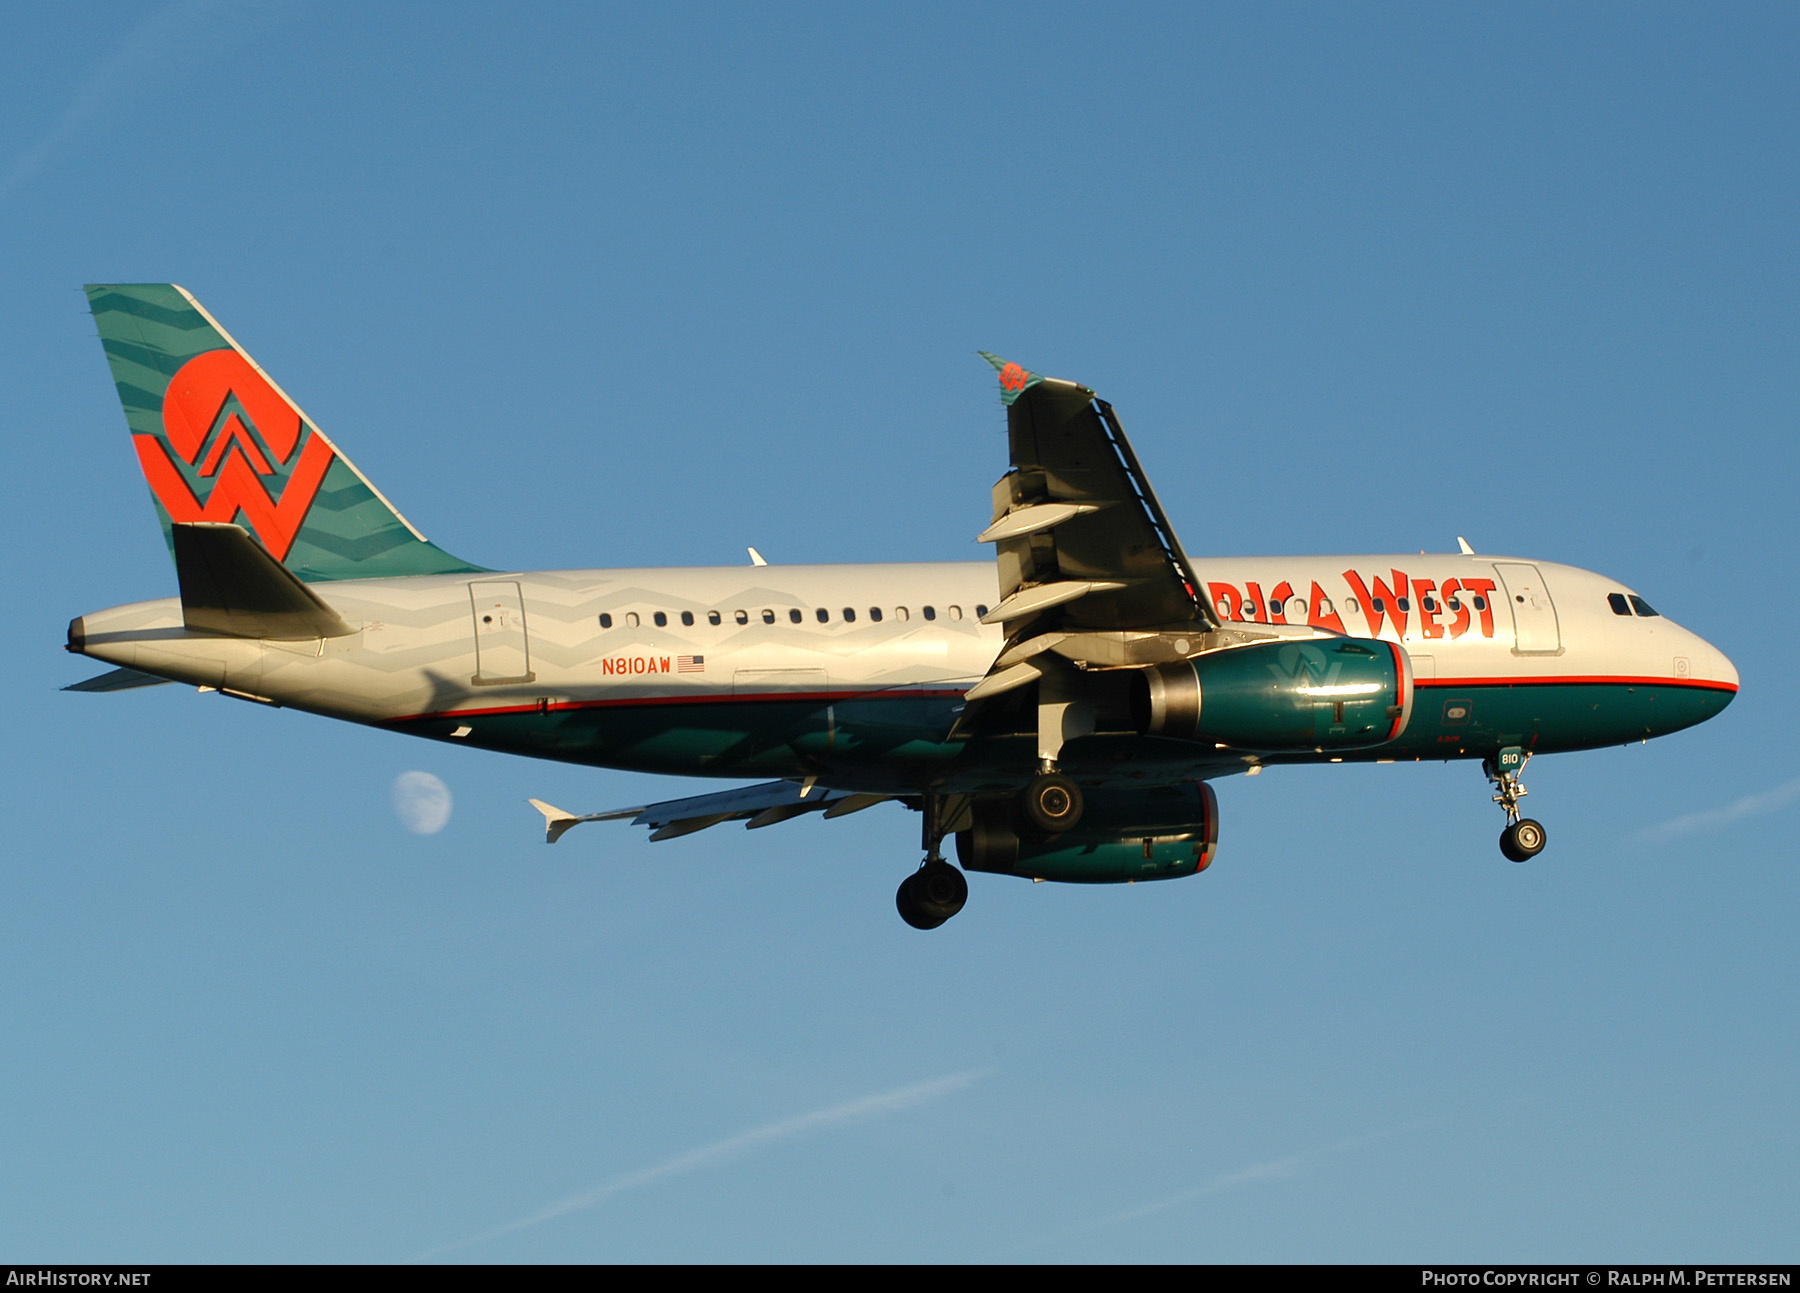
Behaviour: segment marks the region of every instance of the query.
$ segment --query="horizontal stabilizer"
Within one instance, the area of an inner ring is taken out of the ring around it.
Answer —
[[[82,681],[66,686],[61,690],[79,692],[111,692],[165,684],[171,680],[133,669],[121,667]]]
[[[590,821],[631,819],[632,824],[652,828],[652,842],[676,838],[731,820],[746,820],[752,830],[814,811],[824,811],[827,817],[842,816],[883,801],[892,796],[836,790],[812,784],[779,781],[643,806],[587,815],[573,815],[537,799],[529,800],[545,818],[547,842],[553,843],[574,825]]]
[[[213,522],[188,522],[171,526],[185,627],[191,631],[233,637],[291,640],[345,636],[356,631],[293,573],[277,561],[239,525]]]
[[[545,817],[546,843],[553,844],[568,830],[575,825],[590,821],[613,820],[635,816],[641,809],[633,808],[607,813],[583,815],[570,814],[543,801],[533,798],[527,801]]]

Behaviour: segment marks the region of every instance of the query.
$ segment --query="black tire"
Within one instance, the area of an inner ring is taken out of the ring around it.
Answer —
[[[1541,824],[1531,819],[1522,819],[1504,829],[1500,838],[1500,849],[1508,859],[1516,863],[1527,861],[1542,851],[1547,841],[1547,833]]]
[[[937,927],[949,918],[927,910],[919,900],[915,875],[906,877],[896,892],[896,907],[901,918],[911,927],[922,930],[929,930]]]
[[[1535,856],[1543,850],[1547,841],[1547,834],[1544,827],[1538,822],[1532,819],[1523,819],[1513,826],[1514,846],[1525,860]]]
[[[1059,773],[1046,773],[1033,779],[1021,794],[1021,810],[1028,828],[1046,838],[1064,833],[1073,828],[1081,819],[1084,803],[1080,789],[1072,779]]]
[[[926,866],[914,875],[915,891],[925,908],[943,913],[943,920],[958,913],[966,903],[968,892],[967,882],[961,871],[945,862]]]
[[[968,891],[967,882],[961,871],[945,862],[937,861],[926,866],[903,881],[896,894],[896,907],[903,920],[912,927],[923,930],[936,928],[958,913],[966,903]]]

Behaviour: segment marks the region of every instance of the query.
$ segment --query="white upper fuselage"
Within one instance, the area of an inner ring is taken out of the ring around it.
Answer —
[[[1002,644],[1001,629],[978,623],[978,609],[998,601],[993,563],[675,568],[446,575],[320,583],[312,587],[358,631],[347,637],[279,643],[186,633],[177,598],[140,603],[84,616],[86,653],[120,665],[343,718],[374,722],[550,701],[555,704],[621,697],[967,689],[987,672]],[[1568,566],[1485,556],[1417,555],[1209,558],[1195,562],[1210,600],[1227,620],[1380,638],[1404,644],[1417,680],[1524,683],[1633,679],[1736,686],[1737,674],[1721,651],[1665,618],[1615,614],[1607,597],[1630,591],[1603,576]]]

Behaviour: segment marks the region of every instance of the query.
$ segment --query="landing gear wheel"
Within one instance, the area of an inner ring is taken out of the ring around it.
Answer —
[[[1521,819],[1509,825],[1500,835],[1500,847],[1503,854],[1514,863],[1522,863],[1542,851],[1546,842],[1546,832],[1541,824],[1531,819]]]
[[[904,921],[914,928],[924,930],[936,928],[959,912],[966,902],[968,890],[966,880],[961,871],[941,860],[933,859],[901,883],[896,895],[897,910]]]
[[[1072,779],[1059,773],[1045,773],[1033,779],[1021,794],[1021,810],[1029,827],[1047,837],[1064,833],[1076,825],[1082,816],[1084,803],[1080,789]]]

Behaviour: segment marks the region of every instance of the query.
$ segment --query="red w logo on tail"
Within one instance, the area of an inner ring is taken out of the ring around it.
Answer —
[[[298,411],[237,351],[223,348],[193,357],[175,374],[164,395],[162,414],[165,438],[140,434],[133,436],[142,469],[154,493],[173,521],[233,522],[240,513],[276,560],[284,560],[335,457],[331,444],[303,423]],[[171,450],[212,484],[202,501],[171,457]],[[261,477],[286,477],[278,500],[272,496]],[[227,404],[235,398],[237,408],[227,412]]]

